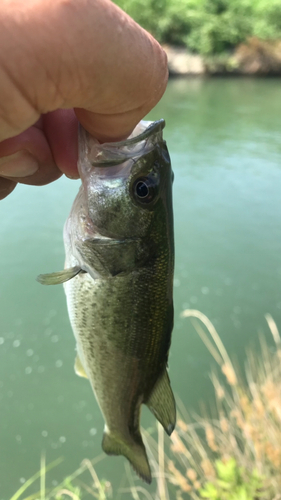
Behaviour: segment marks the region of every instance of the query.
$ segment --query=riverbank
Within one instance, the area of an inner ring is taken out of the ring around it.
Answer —
[[[204,56],[193,53],[186,48],[166,44],[162,46],[167,54],[169,70],[171,76],[212,75],[239,75],[262,76],[281,76],[281,40],[271,41],[265,41],[252,37],[245,43],[240,44],[231,52],[227,52],[217,55]]]

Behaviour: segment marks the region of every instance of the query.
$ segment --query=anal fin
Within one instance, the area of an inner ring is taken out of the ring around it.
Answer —
[[[36,278],[38,282],[44,285],[50,285],[61,284],[73,278],[78,274],[85,271],[83,271],[80,266],[74,266],[74,267],[57,272],[45,274],[41,274],[36,277],[38,278]]]
[[[176,406],[174,396],[172,391],[168,374],[166,368],[156,382],[154,387],[148,399],[145,403],[150,410],[161,424],[164,428],[168,435],[171,435],[175,427],[176,421]]]
[[[81,377],[88,378],[87,374],[86,373],[81,361],[78,355],[77,355],[75,360],[74,369],[76,374]]]

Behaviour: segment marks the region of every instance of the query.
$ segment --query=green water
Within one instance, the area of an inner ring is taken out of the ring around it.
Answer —
[[[170,373],[174,391],[189,410],[198,409],[200,401],[212,401],[212,392],[209,376],[212,359],[188,320],[179,315],[184,308],[199,309],[211,319],[217,328],[228,350],[243,363],[245,346],[258,343],[258,332],[264,332],[270,340],[264,316],[269,311],[281,328],[281,80],[222,79],[202,80],[170,80],[166,94],[149,118],[165,117],[167,124],[164,135],[168,143],[175,173],[174,199],[176,253],[175,288],[175,324],[170,359]],[[77,468],[83,458],[92,458],[100,453],[103,421],[88,382],[75,376],[73,369],[75,344],[69,324],[62,287],[42,287],[34,280],[37,274],[61,269],[63,264],[62,227],[80,183],[63,179],[53,184],[42,188],[19,186],[12,195],[0,203],[0,317],[0,500],[7,500],[25,480],[38,470],[42,451],[46,452],[47,462],[63,455],[65,461],[50,474],[50,484],[54,485],[66,474]],[[124,458],[106,457],[97,468],[100,475],[118,484],[124,473]],[[142,421],[146,426],[154,424],[154,418],[144,410]]]

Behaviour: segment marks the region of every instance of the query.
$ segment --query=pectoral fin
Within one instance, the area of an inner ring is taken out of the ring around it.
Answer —
[[[77,354],[75,361],[74,369],[76,374],[81,377],[88,378],[88,377],[83,366],[81,361],[78,355]]]
[[[176,422],[176,408],[174,396],[171,388],[170,383],[169,377],[166,368],[157,381],[149,398],[145,403],[161,424],[164,428],[168,435],[171,435],[174,429]]]
[[[36,278],[38,282],[44,285],[50,285],[61,284],[71,279],[81,272],[84,272],[81,268],[80,266],[74,266],[74,267],[57,272],[45,274],[41,274]]]

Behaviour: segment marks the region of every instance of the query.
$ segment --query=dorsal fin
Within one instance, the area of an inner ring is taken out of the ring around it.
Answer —
[[[158,379],[148,399],[145,403],[161,424],[164,428],[168,435],[171,435],[175,427],[176,421],[176,408],[174,396],[171,388],[170,383],[169,377],[166,368]]]
[[[74,266],[74,267],[57,272],[45,274],[41,274],[37,276],[36,280],[40,283],[44,285],[50,285],[61,284],[71,279],[81,272],[84,272],[81,268],[80,266]]]

